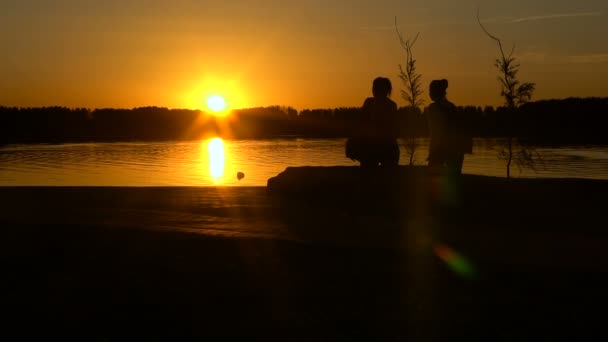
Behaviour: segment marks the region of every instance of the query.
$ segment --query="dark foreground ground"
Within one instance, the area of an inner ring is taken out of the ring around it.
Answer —
[[[270,192],[265,188],[105,188],[83,187],[0,188],[0,259],[2,270],[2,340],[49,339],[73,339],[99,341],[130,340],[216,340],[230,337],[304,341],[337,340],[446,340],[461,337],[481,337],[491,341],[546,340],[556,337],[605,338],[605,309],[608,302],[608,238],[605,220],[607,182],[575,180],[515,180],[509,183],[501,179],[467,176],[460,181],[411,173],[389,191],[376,183],[376,190],[347,186],[339,196],[314,174],[318,169],[300,169],[273,185]],[[299,189],[289,183],[305,174],[316,180]],[[343,176],[353,169],[333,170]]]

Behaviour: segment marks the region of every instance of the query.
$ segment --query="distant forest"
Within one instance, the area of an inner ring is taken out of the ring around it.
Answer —
[[[310,109],[298,111],[289,107],[273,106],[235,110],[227,117],[217,117],[198,110],[172,109],[157,107],[145,107],[130,109],[97,109],[54,107],[30,108],[0,107],[0,143],[40,143],[167,140],[190,140],[213,136],[228,138],[272,138],[289,136],[312,137],[347,137],[361,114],[360,108]],[[568,98],[556,100],[542,100],[525,104],[517,112],[510,112],[504,107],[491,107],[465,106],[457,108],[469,121],[474,137],[503,137],[510,133],[515,137],[536,143],[583,143],[587,144],[608,143],[608,98]],[[428,137],[427,119],[419,110],[408,108],[399,108],[401,133],[403,137]]]

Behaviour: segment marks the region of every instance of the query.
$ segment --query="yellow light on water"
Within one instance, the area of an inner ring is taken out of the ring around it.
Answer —
[[[217,183],[224,173],[225,161],[225,155],[223,141],[221,138],[214,138],[209,141],[208,145],[209,159],[209,163],[210,173],[215,182]]]

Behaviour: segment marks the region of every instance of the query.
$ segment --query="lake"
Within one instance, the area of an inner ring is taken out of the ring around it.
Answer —
[[[344,156],[344,139],[285,138],[260,140],[228,140],[214,139],[199,141],[91,143],[59,144],[7,145],[0,147],[0,186],[34,186],[38,185],[73,186],[265,186],[268,178],[275,176],[289,166],[352,166],[359,165]],[[608,146],[562,146],[536,148],[543,161],[536,164],[536,169],[512,167],[512,177],[564,177],[608,179]],[[473,155],[466,155],[463,169],[463,173],[504,177],[506,162],[497,157],[501,142],[490,139],[475,139]],[[428,150],[428,139],[419,139],[414,161],[418,165],[425,164]],[[409,164],[409,156],[402,146],[400,164]],[[243,172],[246,176],[241,180],[237,179],[237,172]]]

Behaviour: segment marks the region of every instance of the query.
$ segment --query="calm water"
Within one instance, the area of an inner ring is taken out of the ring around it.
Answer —
[[[190,142],[98,143],[43,145],[11,145],[0,147],[0,186],[21,185],[145,186],[204,186],[217,185],[240,186],[265,186],[267,179],[278,174],[289,166],[327,166],[338,165],[353,166],[357,164],[344,156],[344,139],[217,140]],[[567,177],[608,179],[608,146],[596,147],[573,146],[567,147],[539,149],[543,162],[537,166],[537,170],[512,168],[512,176],[517,177]],[[463,171],[470,174],[505,176],[505,161],[498,158],[496,141],[479,139],[475,141],[473,155],[466,155]],[[421,140],[415,159],[415,164],[425,164],[428,147],[427,140]],[[401,164],[408,163],[409,157],[402,147]],[[245,178],[239,181],[236,176],[238,172],[244,172]]]

